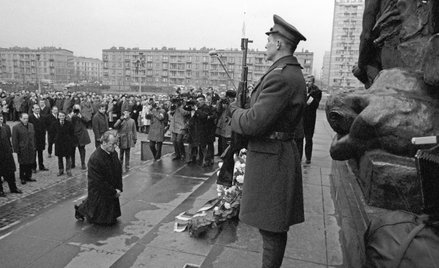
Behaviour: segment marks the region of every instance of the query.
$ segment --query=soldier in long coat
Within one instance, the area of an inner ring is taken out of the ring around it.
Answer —
[[[263,267],[281,267],[286,244],[289,226],[300,223],[304,221],[303,195],[301,168],[297,147],[294,141],[294,131],[301,118],[304,109],[306,92],[304,79],[300,65],[293,54],[298,42],[305,39],[294,27],[275,14],[274,19],[275,25],[267,32],[268,40],[266,47],[266,59],[274,62],[258,83],[251,94],[249,109],[237,108],[235,104],[231,105],[232,119],[231,123],[233,131],[248,136],[248,148],[242,199],[240,211],[240,220],[259,229],[263,239]]]
[[[85,218],[92,223],[108,225],[116,223],[117,218],[121,215],[119,197],[122,190],[122,168],[115,147],[117,143],[116,135],[110,131],[104,133],[101,139],[101,144],[90,157],[88,164],[88,194],[87,199],[82,202],[79,206],[75,205],[75,217],[79,220],[84,220]]]
[[[9,126],[4,122],[3,114],[0,114],[0,177],[3,177],[8,184],[11,193],[22,193],[17,187],[15,181],[15,176],[16,166],[14,161],[12,148],[11,141],[11,130]],[[0,181],[0,197],[5,195],[3,189],[2,183]]]
[[[37,181],[34,179],[32,179],[32,169],[35,163],[36,152],[35,149],[35,133],[33,125],[29,121],[29,117],[27,113],[21,113],[19,117],[20,123],[16,124],[12,129],[12,140],[13,150],[17,155],[19,166],[21,183],[24,184],[28,181]]]

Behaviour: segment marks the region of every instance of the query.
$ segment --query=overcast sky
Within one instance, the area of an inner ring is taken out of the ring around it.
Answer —
[[[334,0],[214,0],[63,0],[0,0],[0,47],[8,47],[17,46],[35,48],[46,46],[60,47],[73,51],[75,56],[102,58],[102,50],[113,46],[136,47],[147,49],[154,47],[174,47],[178,49],[198,48],[205,47],[218,49],[239,48],[242,35],[243,23],[245,19],[246,36],[255,42],[248,47],[264,51],[266,40],[265,32],[273,25],[272,15],[277,14],[296,27],[308,40],[299,45],[298,50],[308,50],[314,52],[314,72],[320,74],[324,52],[330,50],[334,4]]]

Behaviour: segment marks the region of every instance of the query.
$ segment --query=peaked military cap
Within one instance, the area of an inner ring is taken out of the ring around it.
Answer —
[[[270,31],[266,32],[266,35],[275,34],[273,33],[279,34],[294,44],[298,44],[301,40],[306,41],[306,38],[293,26],[277,15],[273,15],[274,25],[270,30]]]

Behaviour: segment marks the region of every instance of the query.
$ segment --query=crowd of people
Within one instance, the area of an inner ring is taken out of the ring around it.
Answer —
[[[1,152],[12,157],[12,151],[17,154],[19,166],[19,179],[23,185],[34,180],[31,173],[48,170],[44,163],[45,158],[58,157],[58,176],[64,175],[71,176],[71,169],[76,167],[75,156],[78,148],[80,159],[80,169],[87,169],[85,160],[86,152],[85,147],[92,142],[88,129],[92,129],[96,149],[101,145],[101,136],[110,129],[117,133],[120,159],[127,172],[130,167],[130,149],[136,145],[138,132],[148,134],[149,146],[155,161],[161,158],[162,150],[165,134],[169,135],[175,151],[173,160],[185,161],[190,164],[198,164],[205,167],[213,165],[215,137],[218,137],[218,155],[226,148],[231,137],[230,118],[227,114],[227,105],[234,100],[236,94],[232,90],[218,93],[212,88],[208,88],[205,93],[201,88],[183,92],[179,87],[174,94],[169,96],[114,94],[101,94],[82,92],[53,91],[45,93],[34,91],[7,92],[0,89],[1,118],[2,139],[12,150]],[[16,180],[13,175],[0,174],[8,182]],[[11,192],[21,192],[14,186],[10,186]],[[187,153],[184,143],[189,144]],[[8,125],[6,121],[17,122]],[[0,195],[5,196],[1,190]]]
[[[137,141],[137,133],[148,133],[149,146],[155,162],[161,158],[163,141],[168,134],[174,147],[174,160],[185,161],[189,164],[197,164],[205,167],[212,166],[215,153],[214,143],[217,138],[217,155],[221,155],[231,141],[230,115],[227,106],[236,99],[236,92],[232,90],[217,92],[210,86],[204,93],[201,88],[183,91],[179,87],[173,95],[165,96],[149,95],[103,94],[80,92],[53,91],[45,93],[30,91],[7,92],[0,89],[1,128],[9,127],[7,121],[19,121],[9,130],[4,130],[3,138],[11,144],[12,151],[17,154],[19,166],[19,178],[22,184],[34,181],[31,173],[48,170],[44,164],[43,152],[47,150],[47,157],[58,156],[58,177],[63,175],[72,176],[71,169],[76,167],[76,150],[79,151],[81,169],[86,170],[86,146],[92,142],[88,130],[93,129],[95,148],[99,147],[101,143],[100,139],[105,132],[112,129],[117,133],[120,160],[127,172],[130,168],[130,151]],[[315,121],[315,112],[321,97],[321,91],[315,86],[313,77],[309,77],[309,94],[311,101],[309,107],[313,112],[304,113],[312,116],[314,120],[306,120],[305,135],[296,133],[296,142],[301,153],[304,136],[307,143],[305,147],[307,163],[311,160],[313,126]],[[16,180],[9,175],[0,174],[8,183]],[[10,187],[11,192],[21,192],[13,183]],[[184,143],[189,144],[187,153]],[[0,189],[0,196],[4,196],[4,192]],[[298,131],[304,131],[302,126]]]

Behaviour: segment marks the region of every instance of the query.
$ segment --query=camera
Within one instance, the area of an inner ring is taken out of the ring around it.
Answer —
[[[173,96],[170,100],[170,101],[172,104],[176,104],[176,105],[180,103],[182,103],[182,98],[181,98],[178,96]]]
[[[80,110],[78,109],[73,109],[73,113],[75,114],[79,114],[80,112]]]
[[[194,107],[196,104],[197,103],[196,100],[190,99],[188,100],[187,100],[185,105],[184,105],[183,109],[187,111],[191,111],[194,110]]]
[[[228,98],[221,98],[219,101],[220,104],[223,105],[228,105],[230,102]]]

